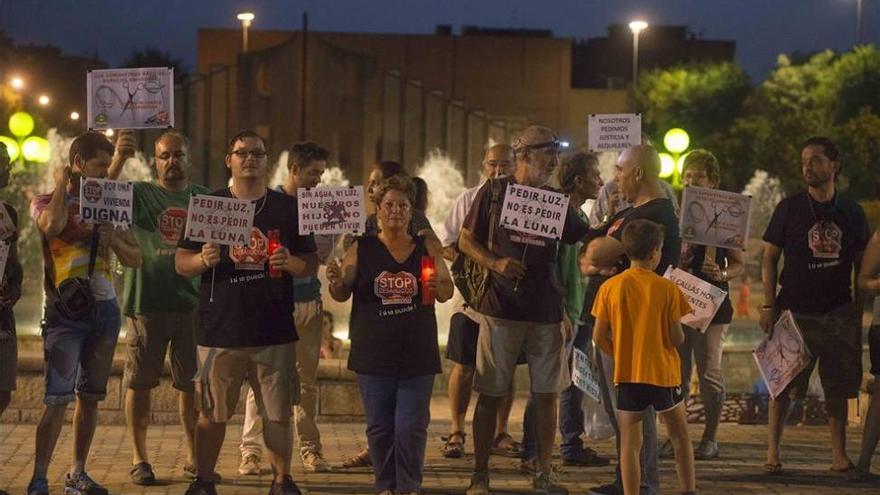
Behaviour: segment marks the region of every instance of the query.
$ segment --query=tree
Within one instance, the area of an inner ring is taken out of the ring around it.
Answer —
[[[843,174],[847,177],[849,185],[849,194],[859,198],[880,198],[880,117],[871,111],[869,107],[863,107],[859,113],[839,128],[837,135],[837,139],[842,155],[842,166]]]
[[[174,58],[169,51],[162,51],[159,47],[148,45],[142,50],[135,49],[128,58],[123,61],[122,66],[126,68],[149,67],[174,67],[175,82],[180,82],[186,79],[188,73],[181,58]]]

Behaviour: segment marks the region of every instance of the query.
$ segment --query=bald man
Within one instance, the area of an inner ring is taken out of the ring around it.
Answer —
[[[460,292],[456,291],[454,300],[455,311],[451,318],[446,357],[453,362],[448,389],[452,419],[450,433],[443,448],[443,455],[448,458],[460,458],[464,455],[465,435],[465,418],[470,399],[476,362],[476,353],[479,324],[476,317],[466,306]],[[514,153],[512,147],[506,144],[495,144],[486,151],[482,164],[482,183],[463,192],[455,201],[449,215],[437,232],[444,249],[444,257],[452,261],[457,251],[457,244],[462,225],[478,192],[486,180],[507,176],[513,171]],[[509,416],[513,397],[512,393],[502,401],[497,412],[493,452],[513,456],[520,455],[520,447],[507,432]]]
[[[616,165],[616,180],[623,200],[633,204],[631,208],[620,210],[592,233],[581,261],[581,271],[590,277],[586,293],[584,317],[586,326],[596,323],[589,313],[599,287],[611,273],[618,273],[629,266],[620,238],[625,226],[636,219],[646,219],[662,225],[665,230],[665,238],[656,272],[662,275],[669,265],[676,265],[680,254],[680,239],[675,206],[666,195],[659,179],[660,159],[656,149],[649,145],[639,145],[622,152]],[[642,477],[641,495],[659,495],[659,473],[657,465],[657,438],[655,412],[649,407],[643,415],[643,440],[640,462]],[[603,369],[601,385],[605,407],[617,437],[618,459],[620,451],[620,430],[615,416],[617,399],[613,382],[613,357],[600,351],[598,355]],[[605,495],[622,494],[621,474],[618,466],[615,482],[594,488],[587,493]]]

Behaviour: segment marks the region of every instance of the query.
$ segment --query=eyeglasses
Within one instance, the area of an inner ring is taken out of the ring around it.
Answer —
[[[241,159],[245,159],[249,156],[258,159],[262,159],[267,157],[268,153],[263,150],[235,150],[230,153]]]

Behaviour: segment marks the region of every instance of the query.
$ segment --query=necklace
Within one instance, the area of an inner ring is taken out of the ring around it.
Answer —
[[[817,224],[824,224],[830,220],[820,220],[817,215],[813,205],[814,201],[819,204],[824,204],[820,202],[813,199],[809,192],[807,192],[806,197],[807,195],[808,205],[811,213],[814,219]],[[830,211],[830,215],[833,217],[838,197],[836,190],[831,200]]]
[[[255,211],[254,216],[258,215],[261,212],[265,205],[267,197],[268,197],[268,192],[264,193],[262,201],[258,209]],[[229,191],[231,196],[236,199],[240,199],[235,194],[232,189],[232,187],[227,188]],[[258,200],[251,200],[251,204],[255,204]]]

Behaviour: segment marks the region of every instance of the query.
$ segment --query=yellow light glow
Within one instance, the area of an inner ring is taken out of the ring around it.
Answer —
[[[13,162],[18,159],[20,153],[20,149],[17,142],[13,139],[7,136],[0,135],[0,143],[3,143],[5,146],[11,162]]]
[[[680,128],[673,128],[666,133],[663,139],[664,145],[669,152],[674,153],[682,153],[689,147],[690,141],[688,133],[684,130]]]
[[[19,90],[23,89],[24,85],[24,80],[20,77],[15,76],[17,77],[13,77],[10,81],[10,84],[14,89]]]
[[[70,119],[75,121],[79,119],[80,118],[80,114],[78,112],[74,111],[70,113]]]
[[[38,101],[39,104],[43,106],[47,106],[50,102],[50,100],[49,96],[48,96],[44,94],[44,95],[39,96]]]
[[[238,20],[248,22],[252,21],[255,19],[255,15],[251,12],[245,12],[237,14],[237,18]]]
[[[114,133],[113,129],[106,129],[104,132],[107,137],[111,137],[115,134]]]
[[[640,20],[636,20],[629,23],[629,27],[634,34],[637,34],[648,27],[647,21]]]
[[[34,121],[31,115],[25,112],[17,112],[11,115],[8,122],[9,129],[14,136],[21,138],[28,136],[34,130]]]
[[[661,169],[658,177],[667,178],[673,175],[676,166],[675,161],[672,156],[667,153],[659,153],[660,158],[661,162]]]
[[[22,154],[27,161],[41,163],[45,163],[49,161],[51,157],[51,147],[49,143],[46,139],[35,136],[25,139],[22,145]]]

